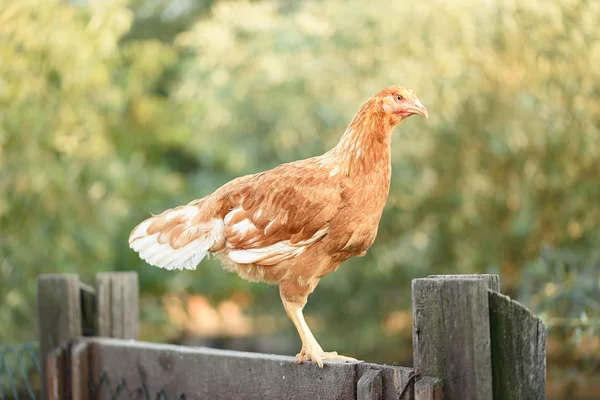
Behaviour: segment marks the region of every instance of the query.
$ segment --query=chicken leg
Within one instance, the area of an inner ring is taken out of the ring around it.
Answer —
[[[282,301],[287,314],[294,324],[298,332],[302,342],[302,347],[301,351],[297,356],[297,363],[301,363],[305,359],[309,361],[313,361],[317,363],[319,367],[323,368],[323,360],[335,360],[356,361],[356,359],[340,355],[336,352],[324,352],[312,333],[305,320],[302,312],[305,302],[302,304],[286,300],[282,294]]]

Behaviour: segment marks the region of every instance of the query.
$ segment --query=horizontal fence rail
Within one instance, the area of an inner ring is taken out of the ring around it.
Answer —
[[[314,363],[297,364],[294,357],[221,350],[199,347],[188,347],[112,339],[86,339],[75,344],[70,351],[71,367],[71,392],[81,399],[113,399],[118,392],[128,397],[137,396],[156,398],[163,396],[170,399],[178,398],[193,399],[321,399],[325,400],[342,399],[398,399],[407,400],[412,398],[410,391],[402,391],[410,382],[413,370],[409,368],[358,362],[329,362],[321,369]],[[89,381],[94,383],[89,397],[85,397]],[[379,380],[377,385],[372,384],[374,380]]]

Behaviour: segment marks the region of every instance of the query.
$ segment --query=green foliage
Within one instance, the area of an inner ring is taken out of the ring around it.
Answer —
[[[0,230],[2,234],[0,241],[0,302],[6,306],[0,307],[0,342],[34,338],[35,292],[35,276],[49,272],[77,272],[88,279],[98,270],[112,268],[120,250],[126,248],[126,232],[144,212],[137,205],[143,197],[145,207],[163,198],[170,192],[182,189],[182,179],[161,165],[157,141],[174,141],[169,132],[177,132],[177,121],[165,99],[155,93],[155,87],[164,70],[176,61],[175,52],[156,41],[120,45],[120,39],[130,28],[133,15],[127,8],[107,4],[101,8],[74,8],[61,1],[24,1],[14,2],[2,0],[0,4],[0,98]]]
[[[600,369],[600,360],[598,356],[600,348],[600,250],[594,249],[584,254],[568,250],[558,250],[543,248],[539,257],[526,265],[521,272],[523,281],[520,286],[521,298],[531,309],[545,320],[549,331],[548,347],[551,361],[558,361],[561,365],[549,365],[550,373],[562,381],[573,382],[582,379]],[[566,374],[560,373],[560,369],[570,371]]]
[[[407,361],[409,337],[381,330],[391,311],[408,309],[410,278],[435,273],[500,272],[504,291],[518,296],[545,316],[598,319],[598,309],[565,296],[565,308],[553,308],[553,302],[539,300],[540,287],[551,283],[574,294],[585,283],[597,295],[598,271],[576,263],[567,276],[530,272],[543,245],[572,250],[587,256],[598,246],[600,130],[600,49],[600,3],[594,0],[562,0],[554,3],[464,0],[459,7],[440,0],[407,6],[404,2],[299,2],[292,7],[286,2],[216,2],[207,16],[203,11],[211,2],[199,2],[174,12],[170,1],[92,2],[93,6],[72,6],[57,0],[45,2],[0,0],[0,276],[0,326],[0,341],[32,338],[35,278],[38,273],[75,271],[86,277],[101,269],[138,269],[145,298],[155,297],[165,291],[200,292],[214,299],[225,298],[238,289],[251,290],[258,308],[283,314],[276,288],[244,282],[211,262],[192,272],[172,273],[148,267],[127,248],[127,234],[143,217],[207,194],[231,178],[321,153],[335,144],[359,105],[375,91],[394,83],[413,88],[430,111],[430,120],[410,119],[396,132],[393,142],[393,182],[376,243],[365,258],[352,260],[318,286],[306,309],[327,327],[317,335],[325,347],[378,361]],[[580,269],[595,279],[577,280]]]

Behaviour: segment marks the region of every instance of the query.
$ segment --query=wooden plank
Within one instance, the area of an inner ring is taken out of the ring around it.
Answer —
[[[429,275],[428,278],[456,279],[479,279],[483,280],[487,283],[488,289],[493,291],[500,292],[500,282],[499,275],[495,274],[452,274],[450,275]]]
[[[415,383],[414,390],[415,400],[443,400],[443,381],[438,378],[428,377],[424,377]]]
[[[72,398],[78,400],[88,400],[91,398],[90,393],[91,395],[89,384],[90,384],[89,365],[89,359],[88,344],[82,341],[74,343],[70,351],[70,369],[71,377],[70,375],[71,394]]]
[[[542,320],[534,315],[522,305],[506,296],[495,292],[489,291],[493,375],[494,395],[494,400],[529,399],[545,399],[546,351],[546,328]]]
[[[433,278],[415,279],[412,283],[413,333],[413,356],[415,369],[421,376],[434,376],[444,380],[443,390],[445,398],[451,400],[458,399],[465,400],[474,399],[481,400],[492,399],[491,349],[487,282],[479,279],[462,279],[437,277]]]
[[[100,336],[127,339],[137,339],[139,334],[139,294],[138,277],[135,272],[119,272],[115,273],[100,273],[96,275],[97,316],[97,334]]]
[[[131,393],[145,385],[148,398],[156,398],[157,393],[162,390],[169,399],[175,399],[182,395],[187,399],[282,399],[286,398],[301,399],[354,399],[356,387],[356,362],[326,362],[322,369],[313,363],[296,364],[294,357],[238,352],[196,347],[188,347],[100,338],[90,340],[91,378],[98,383],[104,374],[106,381],[96,392],[98,400],[110,399],[110,393],[115,391],[119,383]]]
[[[357,375],[359,378],[368,371],[375,369],[381,371],[382,383],[382,399],[392,399],[411,400],[413,399],[411,390],[406,390],[402,396],[402,391],[408,383],[409,386],[411,378],[414,373],[414,369],[405,367],[367,363],[356,364],[357,371]]]
[[[383,398],[382,387],[382,375],[381,370],[377,369],[368,369],[360,378],[357,384],[357,400],[380,400]]]
[[[81,282],[80,281],[79,286],[81,302],[82,324],[82,336],[95,336],[97,332],[96,292],[94,288]]]
[[[46,386],[49,380],[46,361],[49,353],[58,348],[69,340],[81,336],[82,332],[81,317],[81,308],[78,276],[74,274],[45,274],[38,277],[37,283],[38,291],[37,307],[38,311],[38,334],[40,346],[40,362],[42,373],[41,397],[46,399]]]
[[[45,367],[46,374],[44,379],[45,395],[42,395],[41,399],[54,400],[59,400],[66,399],[65,386],[66,379],[65,372],[65,356],[64,351],[60,348],[56,348],[49,352],[46,358]]]

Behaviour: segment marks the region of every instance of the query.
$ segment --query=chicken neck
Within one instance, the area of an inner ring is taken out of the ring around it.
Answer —
[[[393,123],[381,113],[370,112],[374,106],[367,102],[350,123],[339,142],[328,154],[338,159],[339,165],[342,169],[343,175],[353,178],[372,174],[376,174],[389,179],[389,175],[391,155],[391,134],[394,127]]]

